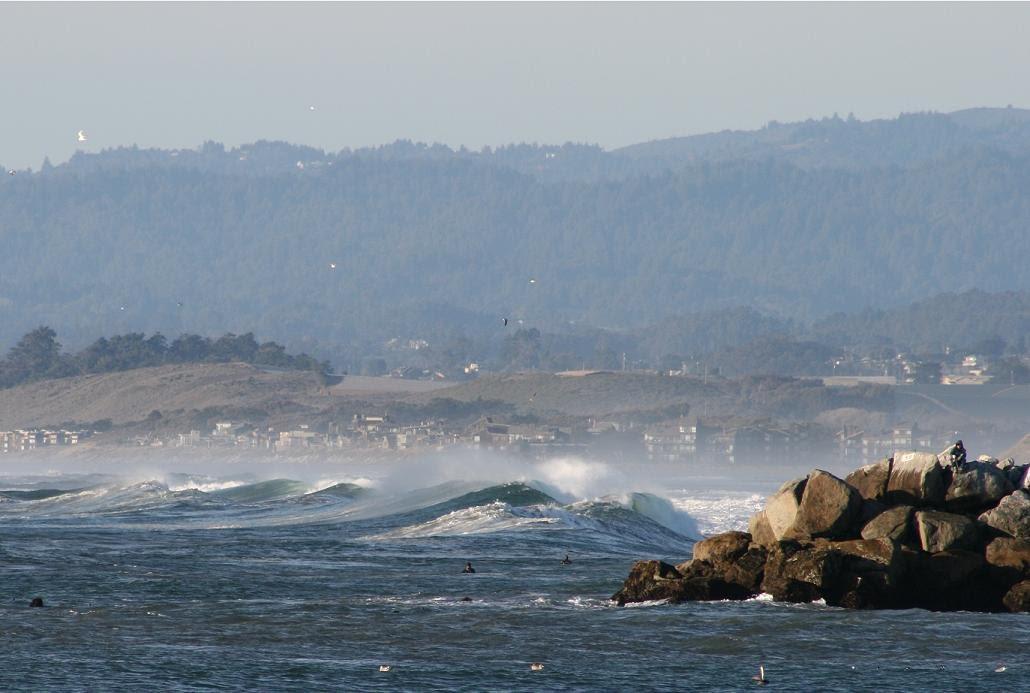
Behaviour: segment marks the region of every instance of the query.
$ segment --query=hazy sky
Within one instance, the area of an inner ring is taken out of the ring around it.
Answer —
[[[863,119],[919,110],[945,111],[980,105],[1030,107],[1030,4],[426,4],[57,4],[0,4],[0,164],[37,168],[46,154],[57,164],[80,147],[91,151],[118,145],[193,147],[210,138],[231,145],[262,139],[283,139],[333,150],[408,139],[478,147],[519,141],[596,142],[608,148],[658,138],[850,112]],[[90,141],[79,146],[74,133],[85,128]]]

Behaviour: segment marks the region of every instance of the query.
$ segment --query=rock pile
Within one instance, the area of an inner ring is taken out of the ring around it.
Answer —
[[[823,599],[830,605],[859,609],[898,608],[1030,612],[1030,466],[986,457],[962,463],[949,450],[939,455],[911,451],[856,470],[842,480],[823,470],[813,470],[807,477],[787,482],[768,499],[764,509],[751,518],[749,532],[726,532],[696,543],[693,559],[675,566],[657,560],[637,562],[620,590],[611,598],[620,604],[661,599],[677,602],[749,598],[764,592],[783,602],[807,602]]]

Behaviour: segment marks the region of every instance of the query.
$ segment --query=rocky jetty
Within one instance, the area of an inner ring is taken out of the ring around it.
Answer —
[[[909,451],[858,469],[842,479],[818,468],[804,478],[786,482],[750,520],[749,532],[725,532],[696,543],[692,559],[675,566],[655,560],[637,562],[613,600],[621,604],[653,600],[676,602],[751,598],[763,592],[785,602],[809,602],[821,599],[830,605],[859,609],[920,608],[943,611],[1030,612],[1030,466],[985,457],[967,463],[951,447],[941,455]]]

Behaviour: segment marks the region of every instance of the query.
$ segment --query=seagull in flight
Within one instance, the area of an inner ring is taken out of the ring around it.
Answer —
[[[335,262],[331,262],[330,264],[329,262],[329,267],[331,270],[335,270],[337,266]]]
[[[315,111],[316,109],[317,108],[313,105],[309,105],[309,111]]]
[[[503,319],[503,324],[505,327],[507,326],[509,321],[507,317],[506,317],[504,318]]]
[[[85,132],[85,131],[80,129],[77,133],[77,141],[80,142],[86,142],[88,138]]]

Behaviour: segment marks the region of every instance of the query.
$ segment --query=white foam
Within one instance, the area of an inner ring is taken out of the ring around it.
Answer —
[[[251,482],[236,480],[214,481],[203,481],[197,480],[191,477],[185,481],[177,484],[172,484],[168,486],[168,490],[175,492],[188,491],[193,490],[208,493],[220,491],[235,488],[246,485]]]
[[[747,531],[749,518],[764,507],[765,497],[759,494],[744,492],[695,492],[685,496],[679,494],[688,492],[681,491],[673,494],[670,500],[674,508],[687,514],[696,521],[699,531],[706,536],[728,531]]]

